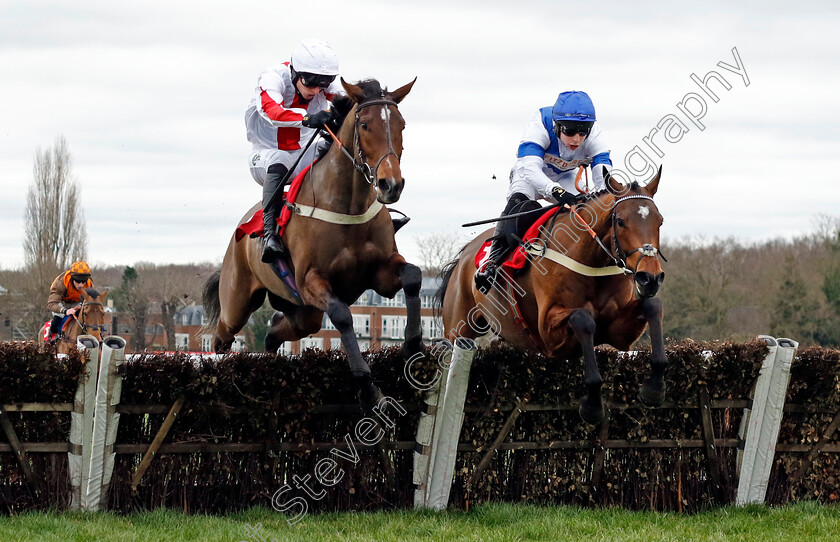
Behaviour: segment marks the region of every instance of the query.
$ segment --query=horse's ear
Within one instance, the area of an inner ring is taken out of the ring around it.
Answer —
[[[106,290],[105,292],[100,295],[99,299],[101,300],[105,298],[108,295],[109,291],[110,290]]]
[[[409,92],[416,81],[416,76],[411,82],[401,87],[390,93],[391,98],[395,103],[400,103]]]
[[[618,196],[626,192],[627,188],[614,177],[610,173],[609,171],[604,171],[604,179],[605,185],[612,194]]]
[[[341,83],[348,95],[354,102],[359,103],[363,97],[363,90],[357,85],[352,84],[348,83],[341,77],[340,79]]]
[[[658,185],[660,180],[662,169],[661,164],[658,171],[655,176],[645,187],[651,197],[653,197],[658,189]]]
[[[82,298],[88,301],[92,300],[93,298],[88,294],[87,289],[82,289],[80,293],[81,293]]]

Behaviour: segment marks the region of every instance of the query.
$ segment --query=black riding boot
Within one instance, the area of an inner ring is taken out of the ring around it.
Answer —
[[[503,261],[511,246],[511,236],[516,234],[516,220],[498,220],[493,236],[488,260],[474,275],[475,284],[479,291],[486,294],[490,289],[496,278],[499,264]],[[508,201],[502,213],[502,217],[510,215],[516,207],[529,199],[521,193],[515,193]]]
[[[266,263],[272,263],[285,252],[285,248],[277,233],[276,215],[278,207],[277,202],[283,202],[282,192],[288,170],[283,164],[273,164],[268,168],[265,181],[263,185],[263,196],[262,200],[264,232],[264,245],[261,260]]]
[[[51,337],[52,336],[60,332],[60,325],[62,320],[62,316],[54,315],[51,321],[49,333]]]

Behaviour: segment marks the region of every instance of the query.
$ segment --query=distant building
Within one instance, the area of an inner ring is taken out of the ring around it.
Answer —
[[[361,350],[378,349],[402,343],[407,319],[405,296],[402,290],[392,299],[384,298],[372,290],[368,290],[350,307],[358,343]],[[298,354],[303,350],[312,347],[320,349],[341,349],[340,334],[325,314],[322,327],[318,333],[294,342],[285,342],[279,351],[284,354]],[[421,325],[423,338],[427,341],[443,336],[439,323],[436,323],[433,308],[433,297],[440,283],[436,277],[424,277],[420,291],[421,307]]]
[[[207,315],[203,306],[192,304],[178,311],[173,317],[175,321],[175,340],[176,350],[196,352],[213,352],[213,334],[204,332],[201,327],[207,324]],[[235,340],[231,350],[236,351],[245,351],[245,338],[244,334],[235,335]]]
[[[376,349],[402,344],[407,317],[404,292],[400,291],[393,300],[385,298],[368,289],[351,308],[357,340],[361,350]],[[207,314],[203,306],[192,304],[174,313],[175,348],[179,351],[202,352],[212,352],[214,335],[205,331],[202,327],[207,324]],[[284,354],[298,354],[307,348],[341,349],[340,334],[325,314],[320,332],[295,342],[285,342],[279,351]],[[442,337],[440,326],[436,323],[433,311],[433,298],[439,283],[435,277],[424,277],[420,291],[422,335],[426,341]],[[159,311],[152,307],[147,316],[147,324],[145,329],[147,350],[163,350],[168,342]],[[128,316],[111,314],[113,334],[123,337],[130,345],[134,327]],[[239,332],[232,347],[233,351],[245,351],[245,332]]]

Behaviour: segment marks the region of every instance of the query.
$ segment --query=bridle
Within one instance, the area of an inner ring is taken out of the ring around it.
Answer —
[[[379,105],[384,106],[389,115],[388,107],[392,106],[398,109],[398,104],[391,100],[385,99],[383,93],[383,98],[356,105],[354,125],[353,142],[353,148],[355,149],[356,155],[351,154],[333,132],[327,128],[327,130],[331,136],[339,145],[342,151],[351,161],[356,171],[360,172],[368,184],[374,185],[375,181],[374,174],[378,169],[382,162],[390,155],[394,155],[399,163],[400,157],[394,150],[389,117],[385,122],[389,148],[387,152],[381,156],[377,162],[375,167],[371,168],[366,161],[360,145],[359,130],[359,113],[361,109],[372,106]]]
[[[100,336],[105,330],[106,326],[104,325],[85,324],[85,307],[102,306],[102,302],[87,302],[83,299],[79,311],[81,315],[81,320],[74,314],[73,316],[81,328],[83,334],[88,334],[88,329],[100,332]]]
[[[655,204],[653,197],[642,195],[632,195],[621,198],[617,198],[612,207],[610,214],[610,219],[612,223],[612,253],[608,252],[608,254],[616,263],[620,267],[626,270],[626,273],[635,275],[643,257],[661,257],[663,261],[667,262],[667,260],[658,248],[650,244],[645,244],[628,252],[623,249],[618,238],[617,227],[616,209],[619,203],[633,199],[641,199],[648,200]],[[627,267],[626,262],[628,258],[637,252],[641,252],[641,256],[631,272]]]
[[[652,197],[644,195],[631,195],[620,198],[616,198],[610,210],[610,216],[612,232],[611,238],[612,250],[608,249],[597,235],[576,212],[574,207],[567,206],[580,223],[587,229],[590,235],[607,255],[622,272],[627,275],[636,275],[639,265],[643,257],[660,257],[663,261],[667,262],[667,260],[661,252],[659,248],[649,244],[645,244],[628,252],[624,250],[619,241],[617,231],[617,222],[616,211],[618,204],[631,199],[642,199],[654,202]],[[627,258],[639,251],[641,256],[632,270],[626,265]]]

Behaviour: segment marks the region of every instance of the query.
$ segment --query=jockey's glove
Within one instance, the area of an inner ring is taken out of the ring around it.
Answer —
[[[325,110],[326,111],[319,111],[311,115],[304,116],[302,120],[302,126],[317,129],[323,129],[333,118],[333,112]]]
[[[571,206],[575,205],[577,201],[577,197],[569,192],[558,186],[555,186],[551,191],[551,195],[557,202],[562,205],[567,204]]]

